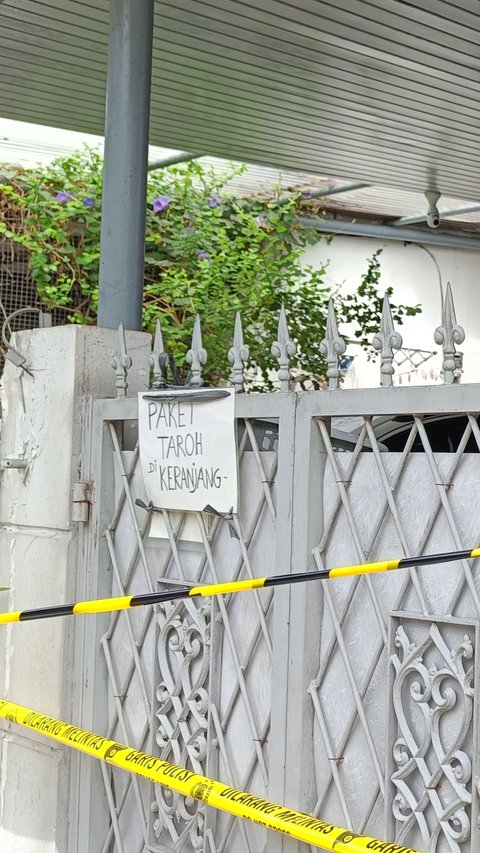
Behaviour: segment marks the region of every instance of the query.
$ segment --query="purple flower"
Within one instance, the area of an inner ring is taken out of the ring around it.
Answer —
[[[91,197],[84,197],[82,200],[82,204],[86,207],[91,207],[95,206],[95,198]]]
[[[171,201],[171,197],[167,196],[161,196],[153,199],[153,213],[162,213],[167,208]]]
[[[305,191],[307,192],[301,192],[301,198],[305,200],[308,200],[313,198],[313,196],[312,192]]]
[[[197,253],[197,258],[201,260],[208,260],[210,259],[210,255],[207,251],[203,250],[202,250]]]
[[[58,203],[63,204],[64,204],[71,200],[73,197],[72,193],[63,191],[59,191],[56,196],[55,199]]]
[[[215,208],[221,204],[222,200],[218,195],[213,195],[212,197],[207,200],[207,204],[210,208],[214,209]]]

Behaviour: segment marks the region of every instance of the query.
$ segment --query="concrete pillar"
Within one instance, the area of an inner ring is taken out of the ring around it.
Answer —
[[[0,594],[0,611],[74,602],[77,582],[77,552],[82,526],[72,521],[72,487],[77,482],[82,445],[82,421],[87,395],[111,397],[115,392],[115,373],[111,366],[111,354],[116,348],[116,331],[90,327],[66,326],[18,333],[15,344],[26,357],[32,377],[7,362],[0,389],[1,410],[0,459],[24,460],[28,467],[0,470],[0,585],[10,589]],[[37,735],[0,721],[0,850],[9,853],[67,853],[67,834],[69,815],[69,751]],[[0,696],[68,722],[73,719],[72,698],[74,619],[64,618],[0,626]],[[150,336],[137,332],[126,332],[127,346],[134,363],[129,374],[129,393],[134,394],[148,383]]]

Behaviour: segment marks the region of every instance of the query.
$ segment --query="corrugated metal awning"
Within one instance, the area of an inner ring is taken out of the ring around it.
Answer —
[[[333,175],[419,191],[435,184],[444,195],[477,200],[480,196],[479,144],[480,140],[480,9],[467,0],[407,2],[396,0],[353,0],[344,3],[321,0],[195,0],[156,0],[151,128],[151,144],[324,175]],[[109,3],[103,0],[5,0],[0,5],[0,114],[6,117],[99,134],[103,133]]]

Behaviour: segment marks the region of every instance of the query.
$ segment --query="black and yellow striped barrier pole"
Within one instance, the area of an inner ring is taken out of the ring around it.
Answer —
[[[58,742],[122,769],[136,774],[177,792],[244,819],[333,853],[413,853],[420,853],[409,847],[382,841],[341,828],[305,814],[271,802],[167,762],[61,721],[7,701],[0,700],[0,717],[53,739]]]
[[[346,566],[326,570],[278,575],[268,577],[182,588],[138,595],[90,600],[69,604],[19,611],[0,613],[0,624],[28,621],[64,616],[91,614],[124,610],[140,606],[150,605],[200,596],[204,597],[243,592],[258,589],[359,575],[423,566],[479,557],[480,549],[464,550]]]

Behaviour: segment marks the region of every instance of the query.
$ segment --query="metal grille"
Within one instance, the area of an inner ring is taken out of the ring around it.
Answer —
[[[159,754],[225,782],[361,833],[397,840],[431,853],[475,853],[478,848],[476,667],[480,608],[478,571],[472,561],[284,587],[272,595],[266,590],[216,599],[210,605],[172,604],[152,612],[128,611],[95,620],[91,635],[85,628],[78,671],[88,673],[78,697],[84,727]],[[478,386],[460,386],[461,358],[455,347],[464,339],[448,286],[435,339],[443,348],[443,386],[392,389],[394,352],[402,342],[393,325],[387,296],[384,301],[381,327],[372,344],[380,353],[380,389],[339,392],[339,358],[345,350],[330,302],[326,334],[320,348],[327,361],[328,392],[291,393],[289,359],[294,351],[283,309],[273,350],[279,360],[279,394],[236,394],[235,411],[239,426],[240,502],[234,540],[225,519],[197,514],[154,513],[157,538],[151,538],[136,445],[136,401],[127,398],[129,359],[122,328],[114,360],[117,400],[94,401],[84,449],[83,480],[94,480],[95,507],[83,546],[88,568],[79,598],[133,594],[179,583],[199,583],[294,572],[473,547],[480,540]],[[79,777],[77,849],[105,853],[224,853],[295,853],[302,845],[148,785],[111,770],[84,765]],[[245,351],[238,317],[230,356],[234,387],[242,392]],[[204,354],[198,317],[190,351],[192,385],[200,385]],[[164,348],[158,328],[151,360],[155,381],[161,385]]]
[[[478,828],[472,813],[472,758],[476,752],[475,733],[477,729],[475,694],[476,670],[476,649],[478,645],[478,625],[459,620],[422,620],[399,614],[392,618],[390,655],[394,671],[391,690],[392,723],[388,745],[392,790],[389,800],[399,842],[414,835],[431,850],[444,849],[456,850],[477,848],[478,844]]]
[[[193,600],[159,607],[156,613],[149,608],[112,614],[107,630],[100,637],[100,648],[107,674],[107,707],[106,732],[112,739],[130,744],[207,775],[217,776],[227,783],[266,795],[268,780],[268,748],[270,724],[270,703],[272,594],[255,594],[246,596],[225,596],[197,607]],[[127,595],[180,583],[213,582],[265,574],[272,570],[276,511],[276,452],[260,450],[262,431],[256,430],[254,421],[245,420],[239,452],[242,502],[236,523],[239,540],[231,538],[227,524],[219,517],[210,522],[204,514],[163,513],[164,539],[150,539],[148,514],[134,503],[137,497],[145,499],[137,449],[127,451],[117,422],[105,421],[105,456],[114,467],[115,504],[103,532],[106,541],[113,594]],[[103,837],[91,850],[113,853],[195,851],[253,853],[265,849],[265,831],[222,814],[214,815],[198,804],[105,766],[99,769],[110,812]]]
[[[38,323],[38,315],[34,313],[23,313],[11,318],[12,314],[22,309],[30,307],[45,311],[45,306],[41,301],[30,273],[28,252],[14,242],[0,235],[0,329],[5,320],[9,319],[6,329],[8,340],[14,332],[37,327]],[[61,309],[56,309],[50,314],[51,325],[61,325],[68,322],[68,312]],[[0,377],[4,369],[5,347],[0,339]]]
[[[315,712],[314,738],[317,785],[317,812],[350,828],[396,839],[432,853],[466,853],[478,849],[478,828],[472,814],[472,740],[474,728],[473,679],[467,659],[472,658],[475,638],[470,619],[479,619],[478,575],[474,565],[465,561],[442,567],[324,583],[324,611],[319,669],[309,691]],[[366,416],[353,451],[340,453],[333,448],[326,420],[316,419],[325,453],[324,531],[313,553],[319,568],[382,558],[458,549],[478,540],[480,525],[478,520],[476,479],[480,471],[480,435],[476,417],[466,413],[458,446],[453,453],[434,453],[421,415],[412,417],[402,452],[383,453],[370,418]],[[400,610],[392,642],[401,649],[387,657],[390,612]],[[445,619],[446,614],[457,617],[460,636],[453,642],[447,638],[455,620]],[[476,453],[464,452],[473,438]],[[393,683],[391,701],[387,681],[389,675]],[[385,775],[385,762],[391,765],[391,773]],[[410,678],[410,689],[401,686]]]
[[[28,271],[28,253],[22,247],[0,234],[0,299],[5,309],[7,316],[18,308],[29,304],[33,305],[36,298],[36,291]],[[8,213],[4,224],[14,226],[14,217],[9,218]]]
[[[27,253],[20,247],[0,235],[0,328],[4,322],[14,311],[27,306],[38,307],[38,299],[34,285],[29,274]],[[9,332],[36,326],[37,322],[35,315],[28,315],[14,318],[8,328]],[[4,360],[4,354],[3,347],[0,341],[0,376],[3,372]]]
[[[90,636],[91,662],[78,665],[99,674],[92,682],[96,720],[83,719],[86,726],[238,787],[314,813],[329,821],[436,853],[474,853],[478,845],[475,735],[477,710],[474,698],[479,597],[476,567],[468,562],[323,583],[323,598],[316,588],[275,591],[275,611],[268,590],[223,598],[196,607],[194,602],[171,604],[152,612],[136,610],[114,614],[97,635]],[[98,504],[90,534],[97,555],[102,594],[131,594],[179,583],[197,583],[304,569],[309,552],[318,568],[395,556],[471,547],[480,537],[475,487],[480,473],[480,433],[473,407],[476,388],[434,388],[439,413],[450,425],[449,452],[438,452],[439,439],[425,410],[425,389],[402,391],[403,411],[397,414],[398,393],[381,390],[240,397],[237,408],[250,416],[239,420],[240,504],[235,541],[223,519],[164,513],[162,538],[150,539],[147,514],[134,501],[145,498],[135,444],[135,400],[96,402],[97,420],[90,429]],[[91,852],[205,853],[279,851],[284,843],[279,837],[105,767],[93,769],[89,797],[106,797],[108,808],[99,819],[85,819]],[[356,416],[361,428],[347,451],[329,415],[345,418],[361,406],[374,417]],[[395,425],[395,451],[386,452],[384,411]],[[281,405],[297,425],[282,439]],[[273,726],[276,749],[268,750]],[[106,716],[100,718],[104,688]],[[448,419],[447,401],[456,414]],[[422,713],[431,722],[422,728]]]

